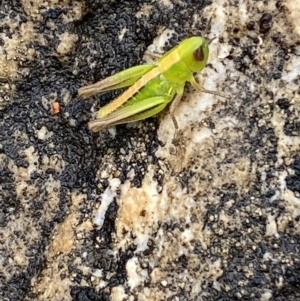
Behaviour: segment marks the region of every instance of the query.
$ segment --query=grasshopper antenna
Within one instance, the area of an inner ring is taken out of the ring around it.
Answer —
[[[206,26],[204,33],[204,37],[206,38],[208,31],[209,28],[212,20],[212,18],[211,16]],[[209,46],[213,40],[217,38],[215,37],[211,38],[213,39],[207,39]]]
[[[211,15],[210,19],[209,19],[205,29],[204,34],[203,36],[206,37],[210,26],[212,20],[212,16]]]

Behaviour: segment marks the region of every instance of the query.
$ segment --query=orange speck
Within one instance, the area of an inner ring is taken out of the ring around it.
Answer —
[[[52,105],[52,113],[54,114],[58,114],[60,111],[60,103],[58,102],[54,102]]]

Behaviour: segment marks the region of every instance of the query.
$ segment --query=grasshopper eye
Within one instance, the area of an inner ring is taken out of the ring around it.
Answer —
[[[197,48],[193,53],[193,55],[196,61],[203,61],[205,57],[202,47],[201,46]]]

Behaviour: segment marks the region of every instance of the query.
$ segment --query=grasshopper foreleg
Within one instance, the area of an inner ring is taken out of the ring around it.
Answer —
[[[181,99],[183,94],[184,89],[182,86],[177,92],[177,93],[170,106],[170,113],[175,129],[175,137],[177,134],[178,128],[178,124],[174,114],[174,112],[177,106]]]
[[[208,90],[204,88],[199,84],[198,84],[194,78],[193,79],[191,82],[192,85],[195,89],[196,90],[200,92],[202,92],[214,95],[224,98],[228,98],[230,97],[217,91],[209,90]]]

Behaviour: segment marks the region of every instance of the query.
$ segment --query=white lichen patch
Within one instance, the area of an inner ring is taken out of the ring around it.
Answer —
[[[48,267],[44,269],[42,275],[36,279],[34,279],[34,291],[41,292],[40,297],[42,299],[57,300],[62,300],[61,298],[66,294],[70,294],[70,286],[73,281],[69,278],[60,278],[61,273],[67,273],[67,263],[68,257],[73,248],[76,248],[80,237],[84,237],[85,233],[89,233],[93,228],[92,223],[88,220],[78,225],[78,219],[80,215],[79,209],[83,202],[85,197],[84,195],[74,192],[71,197],[72,205],[72,212],[69,213],[67,218],[56,229],[56,233],[53,235],[51,243],[48,248],[46,254],[49,261]],[[76,258],[74,262],[84,274],[89,275],[91,274],[91,270],[83,264],[80,258]]]
[[[299,2],[296,0],[286,0],[285,2],[285,6],[287,10],[287,19],[292,28],[292,32],[296,34],[298,37],[299,39],[300,35],[300,26],[299,22],[300,14],[300,9]]]
[[[70,51],[74,50],[75,44],[76,43],[78,39],[77,35],[64,32],[59,36],[60,42],[57,47],[56,50],[59,55],[65,55],[69,53]]]
[[[14,33],[11,38],[7,37],[4,33],[0,33],[0,37],[4,43],[1,47],[2,51],[0,53],[0,76],[3,77],[13,79],[17,77],[19,71],[21,72],[18,67],[18,62],[22,62],[24,60],[31,60],[35,58],[36,53],[34,49],[26,46],[30,41],[37,38],[37,34],[34,28],[34,23],[29,21],[24,23],[20,26],[19,30],[13,29],[14,23],[10,22],[5,18],[0,21],[0,24],[4,25],[5,24],[9,26]],[[44,39],[41,37],[41,42]]]
[[[130,188],[130,184],[128,183],[122,186],[122,196],[119,202],[120,208],[117,229],[117,239],[120,241],[117,247],[126,247],[126,237],[130,238],[132,234],[135,236],[135,242],[137,245],[137,251],[142,251],[146,250],[149,237],[153,231],[157,230],[158,225],[158,221],[166,219],[166,212],[168,209],[169,204],[166,196],[163,198],[157,194],[156,183],[152,179],[152,173],[150,170],[145,179],[145,184],[148,189],[140,188],[141,189],[134,188]],[[124,231],[128,234],[124,236]]]
[[[8,26],[13,34],[8,37],[5,32],[0,33],[0,37],[3,43],[1,46],[2,51],[0,53],[0,76],[15,79],[26,72],[25,68],[20,67],[23,61],[32,61],[37,55],[33,47],[28,47],[31,41],[38,40],[42,45],[46,46],[47,42],[42,34],[35,27],[35,22],[41,20],[43,13],[51,7],[55,8],[59,6],[64,7],[70,3],[67,1],[55,1],[55,0],[44,2],[46,1],[30,1],[24,0],[22,3],[24,9],[30,17],[26,22],[20,22],[20,20],[10,20],[9,14],[0,20],[0,25]],[[59,55],[65,55],[74,48],[74,44],[77,40],[77,36],[69,33],[65,33],[59,36],[61,41],[56,50]],[[81,2],[74,1],[71,7],[68,8],[68,13],[61,14],[66,24],[72,21],[77,20],[81,17],[83,6]],[[55,31],[56,25],[49,20],[48,25],[54,29]],[[3,8],[5,10],[5,4]]]
[[[94,217],[93,222],[98,228],[101,228],[103,224],[106,212],[109,206],[113,201],[116,196],[116,190],[120,183],[119,179],[111,179],[110,182],[111,185],[105,190],[101,197],[101,204],[97,210]]]

